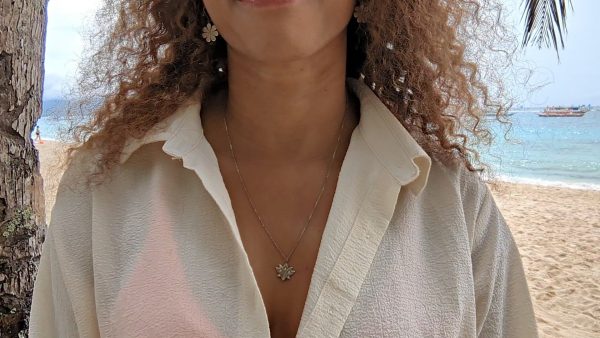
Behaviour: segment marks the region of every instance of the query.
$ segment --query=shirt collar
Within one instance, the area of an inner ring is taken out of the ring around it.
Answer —
[[[366,84],[360,80],[348,78],[350,88],[360,101],[360,120],[357,127],[362,134],[370,149],[381,163],[398,182],[416,194],[420,193],[424,188],[427,182],[431,166],[431,158],[410,134],[392,113]],[[176,158],[180,158],[184,161],[189,160],[190,154],[203,140],[204,135],[200,117],[201,105],[199,101],[194,99],[183,104],[175,113],[156,125],[142,139],[131,139],[126,143],[120,158],[120,163],[124,163],[134,151],[145,144],[161,141],[165,141],[162,149],[168,154]]]

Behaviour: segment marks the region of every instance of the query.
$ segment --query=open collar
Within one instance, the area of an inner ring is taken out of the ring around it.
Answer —
[[[357,127],[362,133],[370,149],[381,163],[398,182],[416,194],[420,194],[427,182],[431,164],[431,158],[369,87],[362,81],[352,78],[348,78],[348,84],[360,101],[360,120]],[[191,152],[205,140],[202,123],[200,118],[201,108],[200,102],[194,99],[187,102],[173,114],[155,126],[142,139],[130,139],[126,144],[122,152],[120,163],[124,163],[134,151],[145,144],[161,141],[165,142],[162,149],[171,156],[182,159],[184,163],[189,162],[194,156],[194,162],[199,154]]]

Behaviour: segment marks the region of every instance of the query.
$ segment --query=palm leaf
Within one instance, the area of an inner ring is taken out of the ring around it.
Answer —
[[[558,41],[562,49],[564,46],[564,37],[567,32],[566,26],[567,6],[568,1],[572,11],[572,0],[525,0],[525,11],[523,15],[526,17],[525,21],[525,30],[523,38],[523,46],[530,45],[535,45],[539,48],[546,47],[553,47],[558,52]]]

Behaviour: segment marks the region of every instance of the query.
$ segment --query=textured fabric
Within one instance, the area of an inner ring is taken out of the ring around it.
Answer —
[[[266,308],[240,237],[230,200],[214,152],[203,134],[199,103],[192,102],[158,125],[143,139],[129,141],[111,180],[90,189],[81,183],[94,164],[94,154],[80,154],[62,177],[43,250],[39,273],[35,283],[29,335],[34,337],[270,337]],[[297,337],[537,337],[536,324],[519,253],[512,236],[485,183],[476,175],[459,166],[451,168],[432,160],[370,89],[359,80],[347,79],[360,101],[360,122],[353,132],[340,174],[318,254]]]

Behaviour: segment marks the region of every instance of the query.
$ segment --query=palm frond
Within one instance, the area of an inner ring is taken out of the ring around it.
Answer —
[[[553,47],[558,52],[558,41],[562,49],[564,46],[564,37],[567,32],[566,24],[567,8],[567,1],[572,11],[572,0],[523,0],[525,1],[525,12],[522,14],[525,18],[525,30],[523,38],[523,46],[530,45],[535,45],[539,48],[546,47]]]

